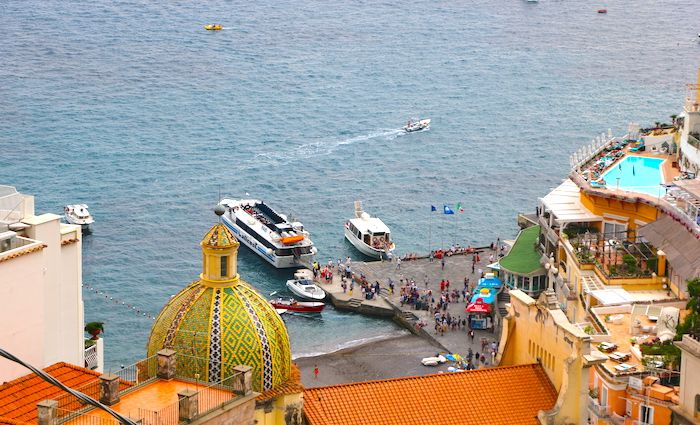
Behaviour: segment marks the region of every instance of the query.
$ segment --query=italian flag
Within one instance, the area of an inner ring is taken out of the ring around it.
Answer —
[[[464,213],[464,207],[463,209],[462,205],[461,202],[457,203],[456,207],[459,213]]]

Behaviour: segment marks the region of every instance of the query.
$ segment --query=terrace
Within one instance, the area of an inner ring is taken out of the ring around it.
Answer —
[[[108,406],[115,411],[144,424],[174,425],[192,422],[205,417],[216,410],[229,410],[245,403],[253,402],[258,393],[253,393],[250,383],[250,366],[236,366],[234,374],[217,382],[200,381],[198,373],[194,376],[179,371],[195,370],[192,366],[203,365],[206,360],[177,353],[171,350],[161,350],[158,354],[121,369],[114,373],[106,374],[75,389]],[[118,421],[104,410],[93,408],[71,394],[67,393],[53,400],[38,404],[39,425],[42,425],[42,418],[50,418],[50,423],[59,424],[119,425]]]
[[[631,241],[626,232],[602,233],[593,233],[587,231],[583,233],[570,235],[569,241],[580,264],[594,264],[607,282],[612,284],[611,279],[622,278],[626,279],[635,278],[649,278],[657,276],[659,260],[656,249],[639,237]]]

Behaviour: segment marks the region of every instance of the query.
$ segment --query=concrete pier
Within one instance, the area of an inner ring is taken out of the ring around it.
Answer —
[[[481,272],[490,272],[487,268],[490,259],[496,260],[497,253],[489,248],[478,248],[477,252],[480,258],[472,273],[473,254],[461,254],[445,257],[444,269],[440,258],[431,261],[427,258],[412,260],[395,261],[351,262],[351,270],[358,278],[362,273],[370,284],[380,282],[381,294],[373,300],[368,300],[363,297],[360,285],[355,284],[352,293],[348,287],[345,292],[341,285],[341,277],[334,263],[333,269],[333,278],[329,282],[320,277],[315,281],[326,291],[328,299],[337,309],[346,310],[368,315],[390,318],[412,332],[429,340],[436,346],[436,351],[445,351],[465,355],[470,347],[474,353],[482,353],[482,341],[492,342],[497,341],[500,335],[500,322],[497,311],[496,327],[492,330],[475,330],[473,342],[468,335],[468,330],[465,326],[454,330],[449,330],[442,335],[436,331],[433,314],[425,310],[417,310],[411,305],[402,305],[400,299],[401,278],[405,282],[411,279],[415,281],[417,288],[423,291],[431,290],[436,302],[440,297],[440,280],[445,279],[450,280],[450,290],[463,290],[465,277],[469,279],[469,289],[473,291],[478,282]],[[466,318],[466,303],[461,296],[460,301],[448,304],[448,310],[453,318]],[[395,283],[395,289],[393,294],[389,291],[388,281],[389,277]],[[491,357],[489,353],[486,357],[491,365]],[[423,328],[416,325],[424,322]],[[426,357],[435,354],[426,352]]]

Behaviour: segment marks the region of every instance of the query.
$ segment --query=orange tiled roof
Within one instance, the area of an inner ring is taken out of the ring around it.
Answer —
[[[550,410],[556,402],[557,393],[539,364],[491,368],[459,373],[450,373],[372,381],[308,389],[304,391],[304,413],[310,425],[417,425],[506,424],[513,425],[538,423],[536,416],[539,410]]]
[[[59,396],[68,393],[46,382],[34,374],[28,374],[0,386],[0,424],[13,424],[36,423],[37,419],[37,411],[36,404],[47,399],[54,399]],[[44,369],[48,373],[64,384],[72,388],[79,388],[92,381],[96,381],[101,374],[91,370],[63,362],[59,362]]]
[[[0,257],[0,262],[8,261],[15,258],[31,253],[37,251],[42,250],[48,246],[47,244],[43,243],[41,244],[32,246],[18,251],[6,256]]]

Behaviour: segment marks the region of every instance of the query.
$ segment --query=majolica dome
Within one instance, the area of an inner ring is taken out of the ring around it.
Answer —
[[[158,316],[152,328],[148,344],[148,356],[152,356],[161,349],[170,348],[177,351],[178,361],[178,373],[203,381],[218,382],[231,376],[236,365],[247,365],[253,368],[253,387],[255,391],[262,392],[275,388],[288,381],[291,373],[291,351],[286,327],[272,305],[248,284],[242,280],[236,272],[236,258],[239,244],[232,233],[220,222],[208,232],[200,244],[203,254],[203,271],[199,279],[181,291],[168,302]]]

